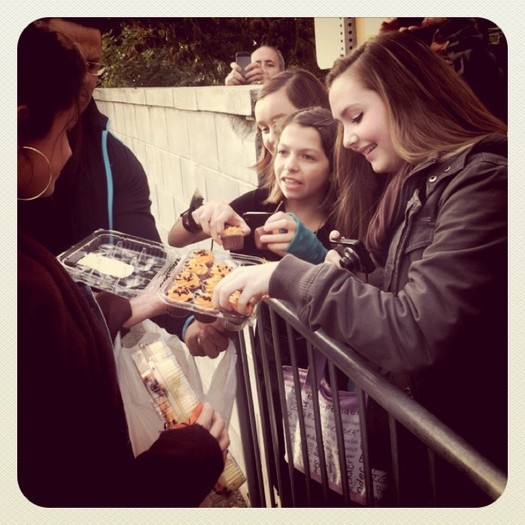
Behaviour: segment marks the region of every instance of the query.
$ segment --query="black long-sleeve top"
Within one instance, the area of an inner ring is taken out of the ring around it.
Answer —
[[[23,494],[35,504],[47,507],[139,507],[158,506],[188,507],[198,505],[210,491],[223,469],[223,456],[216,439],[200,425],[192,425],[181,429],[165,431],[149,449],[135,459],[132,454],[122,400],[119,389],[113,353],[107,333],[77,285],[44,247],[26,235],[18,234],[18,480]],[[122,322],[132,313],[129,306],[119,309]]]

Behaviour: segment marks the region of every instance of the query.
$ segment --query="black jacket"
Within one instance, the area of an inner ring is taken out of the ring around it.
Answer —
[[[107,333],[79,289],[51,254],[30,237],[18,235],[18,402],[17,406],[18,428],[18,481],[23,494],[34,504],[47,507],[100,507],[197,506],[212,489],[224,467],[223,457],[217,440],[201,426],[196,424],[162,433],[149,449],[134,459],[131,448],[113,353]]]
[[[18,220],[21,227],[56,255],[83,239],[97,229],[109,227],[108,206],[108,183],[103,151],[103,135],[109,121],[97,108],[92,99],[87,109],[82,113],[79,124],[69,136],[74,154],[63,169],[57,182],[53,196],[29,202],[20,202],[18,208]],[[112,177],[113,191],[113,229],[125,233],[156,241],[160,240],[150,209],[151,205],[147,178],[142,166],[131,150],[110,133],[107,133],[107,149]]]

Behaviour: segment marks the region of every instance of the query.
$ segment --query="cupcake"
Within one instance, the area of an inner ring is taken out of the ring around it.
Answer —
[[[191,257],[188,262],[199,263],[204,264],[209,267],[213,264],[214,260],[214,256],[211,250],[204,249],[200,249],[194,251]]]
[[[212,294],[213,293],[209,292],[200,291],[195,293],[194,298],[194,304],[200,307],[207,309],[215,309],[212,300]]]
[[[217,263],[219,264],[214,264],[210,269],[210,276],[213,277],[217,276],[220,278],[222,278],[229,274],[233,269],[229,264],[225,263]]]
[[[229,303],[233,310],[237,312],[238,302],[241,292],[240,290],[237,290],[230,295],[229,299]],[[253,305],[250,303],[247,304],[247,309],[246,314],[242,314],[248,316],[252,314],[253,312]]]
[[[224,230],[221,236],[222,243],[225,250],[241,250],[244,246],[244,236],[242,230],[239,226],[227,226]]]
[[[254,242],[257,249],[261,250],[266,248],[265,244],[261,242],[260,237],[266,233],[263,228],[264,227],[259,227],[254,230]]]
[[[190,259],[185,264],[182,271],[187,271],[195,274],[199,277],[199,281],[209,276],[209,267],[205,263]]]
[[[186,287],[181,285],[174,285],[167,290],[167,294],[168,298],[174,301],[185,302],[192,302],[194,295],[192,291]]]
[[[195,273],[183,269],[175,276],[174,281],[174,286],[180,286],[185,287],[191,290],[195,290],[199,285],[200,281],[199,276]]]
[[[216,285],[222,278],[222,276],[218,275],[212,275],[212,276],[205,280],[201,281],[200,286],[202,291],[206,293],[212,293]]]
[[[270,233],[276,235],[282,233],[286,233],[286,230],[283,229],[279,230],[274,230],[270,232],[265,231],[263,226],[259,227],[254,230],[254,242],[256,247],[260,250],[267,249],[267,247],[266,243],[261,242],[260,237],[263,235],[269,234]]]

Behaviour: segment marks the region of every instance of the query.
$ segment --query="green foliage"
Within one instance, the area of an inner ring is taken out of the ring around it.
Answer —
[[[143,18],[139,19],[119,19],[112,30],[104,34],[104,62],[107,66],[101,87],[140,87],[222,85],[237,51],[251,51],[264,44],[272,45],[281,51],[288,67],[302,67],[309,70],[323,80],[325,75],[316,65],[314,27],[313,18]]]

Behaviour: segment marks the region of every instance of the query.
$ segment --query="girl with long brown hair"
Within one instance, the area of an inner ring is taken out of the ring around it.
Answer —
[[[235,271],[218,285],[214,295],[215,305],[227,308],[228,297],[234,290],[243,289],[237,305],[238,310],[268,294],[292,304],[303,323],[312,329],[322,328],[328,335],[353,348],[503,470],[506,468],[507,354],[507,128],[485,108],[455,72],[425,44],[407,33],[387,33],[374,37],[346,57],[337,60],[327,78],[331,111],[342,127],[341,144],[356,158],[372,167],[367,176],[386,177],[387,185],[367,232],[366,245],[384,267],[383,283],[366,283],[333,264],[312,265],[287,254],[280,262]],[[477,506],[489,503],[478,493],[471,491],[449,470],[443,496],[446,506]],[[344,185],[349,178],[367,173],[338,172],[341,191],[349,195],[345,206],[359,198],[360,184]],[[339,214],[352,214],[352,208],[339,208]],[[489,388],[491,392],[480,401],[479,394]],[[415,496],[414,505],[429,504]]]

